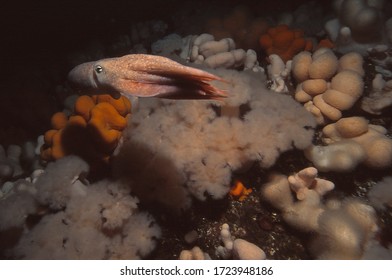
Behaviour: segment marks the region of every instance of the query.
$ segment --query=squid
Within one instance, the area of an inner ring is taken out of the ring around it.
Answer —
[[[103,59],[96,61],[83,63],[77,66],[70,71],[68,75],[68,79],[71,84],[82,90],[88,90],[93,94],[108,93],[114,96],[124,95],[142,97],[156,97],[176,99],[220,99],[228,96],[226,92],[209,83],[213,81],[218,81],[225,82],[222,78],[202,70],[183,65],[165,57],[153,55],[139,54],[131,54],[120,57]]]

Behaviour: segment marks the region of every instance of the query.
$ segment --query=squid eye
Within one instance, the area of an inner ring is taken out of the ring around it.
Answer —
[[[95,72],[98,73],[98,74],[103,72],[103,67],[99,65],[96,65],[95,68]]]

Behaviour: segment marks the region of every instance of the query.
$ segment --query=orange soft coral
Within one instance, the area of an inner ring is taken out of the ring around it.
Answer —
[[[114,99],[109,95],[89,96],[83,95],[78,98],[74,107],[74,114],[68,118],[65,114],[61,112],[54,114],[51,120],[52,129],[46,132],[44,136],[45,143],[41,149],[41,158],[47,161],[58,159],[70,154],[75,154],[81,157],[93,165],[100,161],[104,163],[108,159],[118,143],[121,135],[122,130],[126,127],[127,119],[131,109],[131,103],[127,98],[122,96],[118,99]]]
[[[123,96],[117,99],[112,98],[112,96],[107,94],[105,95],[96,95],[92,96],[92,98],[96,104],[104,102],[111,104],[117,111],[120,115],[124,117],[131,112],[131,104],[129,100]]]
[[[88,138],[85,128],[86,128],[87,124],[83,117],[76,115],[69,118],[64,126],[57,129],[53,124],[53,120],[61,114],[66,117],[62,112],[55,114],[52,118],[52,124],[53,128],[45,133],[44,138],[45,144],[41,148],[41,158],[47,161],[56,160],[70,154],[75,154],[80,156],[84,158],[92,158],[92,155],[96,153],[91,149],[91,145],[87,144]]]
[[[96,143],[101,149],[109,152],[115,148],[121,136],[121,131],[126,127],[127,121],[125,117],[121,116],[117,110],[111,104],[106,102],[102,102],[97,104],[91,111],[91,118],[88,123],[91,133],[97,137],[94,137]]]
[[[252,191],[252,189],[248,189],[244,186],[242,182],[238,180],[236,180],[230,191],[230,195],[234,198],[238,199],[239,201],[243,201]]]
[[[90,118],[90,113],[93,108],[96,104],[97,103],[92,97],[85,95],[81,95],[76,101],[74,107],[74,114],[83,117],[87,122]]]
[[[313,46],[311,41],[304,38],[304,35],[302,31],[298,29],[291,29],[286,25],[280,25],[268,29],[267,33],[263,34],[260,38],[259,42],[261,46],[265,51],[268,55],[275,54],[279,55],[284,62],[292,59],[294,55],[304,50],[311,50]]]
[[[58,112],[54,114],[51,119],[51,124],[53,128],[54,129],[58,130],[64,128],[66,126],[67,120],[67,116],[62,112]]]
[[[323,48],[328,48],[333,49],[335,47],[333,42],[330,39],[326,38],[321,40],[320,40],[318,44],[315,49],[316,50]]]

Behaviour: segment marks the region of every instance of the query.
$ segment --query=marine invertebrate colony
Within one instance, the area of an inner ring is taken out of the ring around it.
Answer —
[[[236,44],[232,38],[224,38],[218,41],[210,34],[202,34],[192,39],[188,50],[189,56],[185,58],[192,62],[205,65],[210,68],[221,68],[240,69],[238,68],[251,69],[254,71],[260,71],[260,67],[258,66],[257,55],[255,51],[251,49],[246,51],[243,49],[236,49]]]
[[[15,246],[7,248],[5,254],[9,258],[30,259],[135,259],[143,257],[151,251],[155,245],[154,239],[161,235],[160,229],[149,214],[138,210],[138,199],[130,195],[130,187],[119,182],[104,180],[91,185],[82,183],[83,173],[88,172],[89,168],[86,162],[75,156],[67,156],[49,165],[44,173],[39,177],[35,183],[24,182],[10,192],[5,199],[0,200],[0,231],[6,231],[10,229],[18,229]],[[31,227],[26,226],[29,215],[36,215],[41,218]],[[95,242],[84,242],[91,239]]]
[[[372,90],[369,95],[363,98],[361,104],[361,108],[365,111],[372,114],[379,115],[381,114],[383,110],[391,106],[392,104],[392,80],[385,81],[381,74],[377,74],[373,80],[372,85]]]
[[[127,98],[122,96],[118,99],[114,99],[109,95],[90,96],[82,95],[75,102],[73,115],[67,117],[64,112],[59,112],[53,115],[51,121],[52,125],[52,129],[47,131],[44,136],[45,142],[41,149],[41,158],[46,161],[56,160],[70,154],[78,155],[91,164],[97,167],[101,167],[108,162],[108,160],[119,143],[122,130],[127,126],[127,120],[130,116],[131,104]]]
[[[315,257],[322,259],[356,259],[365,257],[370,245],[374,242],[375,234],[378,229],[375,212],[373,208],[358,199],[350,199],[343,201],[332,200],[325,202],[322,199],[324,194],[333,188],[333,183],[322,179],[316,178],[317,174],[317,170],[313,168],[307,168],[289,177],[279,174],[272,176],[269,182],[262,187],[262,197],[282,212],[283,218],[288,224],[302,231],[314,232],[315,236],[311,243],[310,249]],[[295,192],[297,197],[293,197]]]
[[[268,56],[268,58],[270,63],[267,67],[269,79],[272,81],[271,90],[278,92],[287,92],[288,90],[286,83],[291,71],[292,60],[290,60],[285,63],[283,61],[279,56],[275,54],[272,54]]]
[[[312,55],[308,52],[302,52],[294,57],[292,65],[292,72],[294,77],[298,83],[295,95],[296,100],[305,103],[304,105],[317,119],[318,124],[324,124],[329,121],[336,121],[342,117],[342,111],[350,109],[363,93],[364,84],[362,78],[364,71],[362,67],[363,60],[362,56],[354,52],[345,54],[338,60],[334,53],[329,49],[322,48],[316,51]]]
[[[140,183],[135,191],[141,199],[160,202],[171,207],[189,207],[188,194],[203,200],[209,195],[216,199],[221,198],[229,192],[232,171],[247,167],[252,162],[257,162],[263,169],[273,165],[281,153],[293,148],[304,149],[311,143],[315,122],[313,117],[290,97],[276,94],[266,89],[263,83],[263,73],[243,72],[220,69],[213,72],[229,82],[224,89],[228,91],[228,97],[222,101],[172,101],[160,99],[141,99],[134,113],[131,126],[126,131],[123,145],[118,155],[113,160],[115,176],[124,177],[131,181],[136,180]],[[241,106],[246,109],[241,111]]]
[[[386,136],[387,130],[382,126],[370,124],[364,117],[348,117],[341,119],[335,123],[329,124],[323,128],[323,142],[329,146],[311,146],[306,151],[306,155],[320,170],[327,171],[331,170],[338,171],[352,171],[359,163],[363,163],[368,166],[375,169],[382,169],[390,167],[392,160],[392,140]]]
[[[249,189],[245,187],[241,181],[237,180],[236,180],[230,190],[230,197],[231,195],[234,199],[238,199],[239,201],[243,201],[252,191],[252,189],[250,187]]]
[[[309,52],[312,48],[312,42],[304,38],[304,35],[302,31],[298,29],[296,30],[292,30],[286,25],[280,25],[275,27],[269,28],[267,32],[260,37],[260,44],[262,48],[266,51],[267,55],[276,54],[280,56],[284,62],[285,62],[293,58],[293,56],[300,52],[305,50]]]

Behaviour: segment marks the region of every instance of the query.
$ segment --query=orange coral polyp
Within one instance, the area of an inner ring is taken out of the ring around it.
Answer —
[[[96,105],[95,101],[91,97],[86,95],[81,95],[76,101],[74,107],[74,114],[82,116],[87,122],[90,118],[90,112],[92,108]]]
[[[303,31],[299,29],[296,29],[292,31],[294,33],[294,37],[297,38],[302,38],[304,37],[304,33]]]
[[[61,129],[65,127],[67,123],[67,116],[62,112],[58,112],[54,114],[51,119],[51,125],[55,130]]]
[[[117,111],[120,115],[125,116],[131,112],[131,103],[128,98],[124,97],[126,96],[121,96],[117,99],[113,98],[111,95],[107,94],[103,94],[101,95],[97,95],[93,96],[93,100],[98,104],[99,103],[106,102],[112,105]]]
[[[271,48],[273,42],[271,37],[266,34],[265,34],[261,36],[259,42],[262,48],[267,49]]]
[[[44,135],[44,140],[45,144],[49,146],[52,145],[53,141],[53,137],[55,133],[57,133],[58,130],[52,129],[50,130],[48,130]]]
[[[326,38],[327,39],[321,39],[316,48],[316,50],[322,48],[330,48],[330,49],[334,48],[334,44],[330,39]]]
[[[77,116],[70,116],[69,119],[68,124],[73,125],[77,125],[82,127],[86,127],[87,125],[87,123],[85,119],[84,118],[84,117],[76,115]]]
[[[53,160],[56,160],[61,158],[67,155],[67,154],[64,148],[62,137],[63,133],[64,130],[59,130],[58,132],[54,134],[53,138],[53,142],[51,150],[51,156]]]
[[[110,149],[115,147],[121,135],[121,131],[125,128],[127,124],[127,120],[117,112],[117,111],[110,103],[103,102],[96,105],[91,111],[91,118],[88,124],[90,128],[94,129],[93,131],[99,135],[99,138],[96,138],[97,141],[106,145]]]
[[[279,33],[284,32],[290,29],[289,28],[287,25],[282,24],[274,27],[269,28],[267,32],[272,37],[276,36]]]
[[[304,50],[306,50],[307,40],[306,42],[304,38],[296,38],[292,43],[289,49],[289,53],[298,53]]]
[[[120,115],[118,111],[110,104],[105,102],[96,105],[91,111],[91,118],[89,124],[96,123],[100,123],[102,127],[106,128],[107,129],[112,129],[121,130],[125,128],[127,123],[126,119]]]
[[[301,51],[306,50],[312,50],[312,42],[305,39],[303,31],[298,29],[292,30],[286,25],[280,25],[275,27],[270,28],[267,32],[260,37],[259,41],[260,45],[265,51],[267,55],[276,54],[280,56],[285,62],[293,58],[293,56]]]
[[[41,159],[45,161],[49,161],[53,160],[52,155],[52,149],[49,147],[44,148],[44,146],[42,146],[40,151],[40,155]]]
[[[247,189],[243,184],[243,183],[238,180],[236,180],[234,184],[229,193],[230,193],[231,196],[239,200],[239,201],[243,201],[252,191],[252,189]]]
[[[41,148],[41,158],[48,161],[55,160],[70,154],[74,154],[83,158],[93,165],[98,165],[102,162],[107,162],[118,142],[121,136],[121,132],[127,126],[127,118],[131,110],[131,103],[127,98],[123,97],[114,100],[110,95],[90,96],[84,95],[79,97],[75,103],[74,112],[68,119],[64,113],[58,113],[54,114],[51,120],[53,129],[46,132],[44,136],[45,143]]]
[[[273,39],[273,46],[278,49],[282,49],[283,50],[290,47],[295,38],[294,33],[288,30],[276,34]]]

